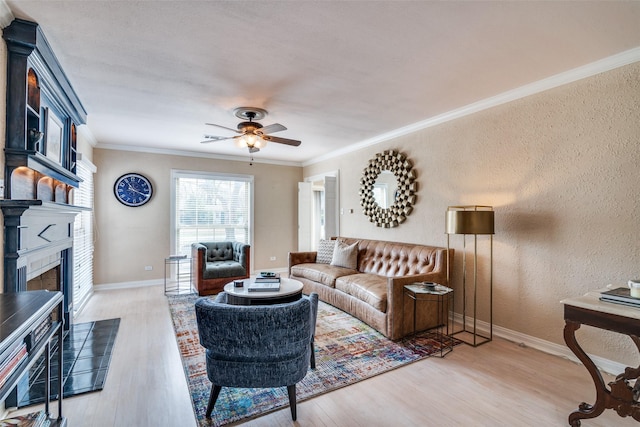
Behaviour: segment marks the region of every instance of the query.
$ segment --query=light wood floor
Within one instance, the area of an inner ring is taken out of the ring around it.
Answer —
[[[443,359],[429,358],[298,404],[298,422],[291,421],[289,407],[248,422],[243,426],[303,426],[307,427],[350,426],[541,426],[567,426],[567,416],[582,401],[593,402],[596,393],[585,368],[570,361],[499,339],[476,348],[461,345]],[[161,286],[96,292],[76,322],[81,322],[118,317],[122,318],[110,369],[104,390],[64,400],[63,412],[70,427],[196,427],[195,421],[166,300]],[[621,418],[608,409],[599,419],[583,421],[582,426],[639,426],[631,418]]]

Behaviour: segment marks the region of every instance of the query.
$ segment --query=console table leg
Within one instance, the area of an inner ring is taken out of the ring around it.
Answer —
[[[583,402],[579,405],[578,410],[571,413],[568,419],[569,423],[572,427],[576,427],[580,426],[580,419],[584,419],[597,417],[605,410],[607,398],[609,393],[605,386],[602,376],[593,362],[580,346],[577,341],[575,335],[575,331],[580,329],[581,323],[567,320],[564,329],[564,339],[566,344],[584,365],[592,377],[596,390],[596,401],[593,405]]]
[[[640,404],[639,400],[640,396],[640,367],[637,368],[627,367],[623,373],[618,375],[615,380],[609,383],[610,395],[612,405],[610,405],[620,416],[624,417],[629,416],[633,417],[636,421],[640,421]],[[634,335],[629,335],[639,352],[640,350],[640,339]],[[635,381],[633,388],[630,384]]]

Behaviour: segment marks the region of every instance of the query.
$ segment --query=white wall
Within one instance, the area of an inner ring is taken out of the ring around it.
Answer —
[[[314,176],[329,170],[340,170],[340,205],[346,213],[351,207],[355,213],[341,215],[341,234],[345,236],[420,243],[445,246],[444,221],[447,205],[491,204],[496,210],[496,232],[494,240],[494,324],[524,334],[563,345],[563,308],[559,301],[567,297],[578,296],[611,283],[623,286],[628,279],[640,276],[640,62],[601,74],[332,159],[305,167],[303,176]],[[368,222],[359,205],[358,189],[361,172],[375,153],[392,148],[405,153],[414,164],[419,187],[414,211],[405,223],[394,229],[381,229]],[[578,333],[586,351],[619,362],[637,364],[637,352],[628,338],[583,326]],[[454,287],[461,288],[459,271],[453,281]]]

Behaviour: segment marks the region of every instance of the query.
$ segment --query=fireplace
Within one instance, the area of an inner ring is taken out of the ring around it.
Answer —
[[[56,291],[60,291],[60,269],[58,265],[31,279],[27,280],[27,291],[39,290]]]
[[[30,290],[47,289],[53,291],[61,291],[64,296],[64,318],[67,329],[71,322],[73,306],[72,289],[73,278],[72,273],[73,224],[75,217],[83,208],[38,200],[0,200],[0,207],[3,211],[5,227],[4,262],[4,292],[18,292]]]

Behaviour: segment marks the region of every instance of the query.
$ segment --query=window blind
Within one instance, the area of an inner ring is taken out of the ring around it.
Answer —
[[[74,314],[79,312],[90,296],[93,288],[93,254],[94,250],[93,231],[93,213],[94,187],[93,176],[97,168],[90,162],[82,158],[77,164],[76,173],[82,181],[74,192],[74,205],[90,208],[92,210],[84,210],[76,216],[74,224],[74,234],[73,257],[74,268],[73,273],[73,306]]]
[[[244,175],[211,174],[181,171],[173,171],[173,228],[174,252],[179,255],[190,255],[191,243],[205,241],[237,241],[250,244],[252,221],[252,193],[253,177]]]

